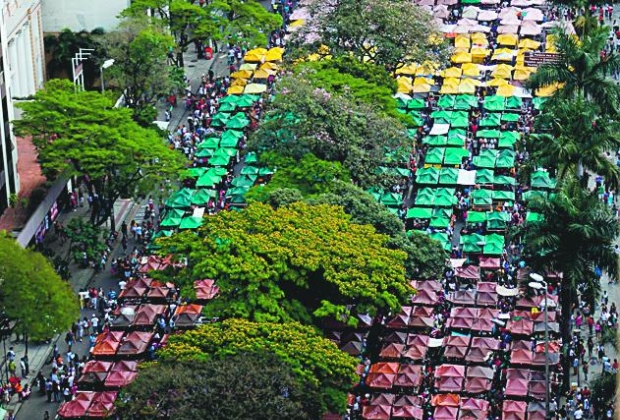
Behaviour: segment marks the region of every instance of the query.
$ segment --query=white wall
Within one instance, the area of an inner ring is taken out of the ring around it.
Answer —
[[[83,30],[91,31],[96,28],[101,27],[108,31],[116,27],[118,23],[117,17],[120,12],[129,6],[131,0],[42,0],[43,14],[43,32],[59,32],[63,29],[68,28],[75,32]]]

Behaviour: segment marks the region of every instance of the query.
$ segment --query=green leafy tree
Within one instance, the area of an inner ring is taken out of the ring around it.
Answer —
[[[528,87],[533,89],[554,85],[558,83],[563,84],[557,95],[563,98],[572,99],[578,96],[591,100],[598,106],[600,110],[612,115],[617,113],[617,105],[620,101],[620,88],[610,76],[620,69],[620,56],[616,53],[607,54],[603,59],[600,54],[607,44],[609,28],[601,27],[592,30],[590,34],[577,38],[562,31],[557,31],[553,34],[557,37],[554,42],[560,58],[557,62],[543,64],[532,74],[527,82]]]
[[[274,354],[251,352],[253,353],[241,353],[214,358],[209,360],[173,361],[164,360],[157,363],[149,363],[141,369],[137,380],[123,390],[117,404],[120,416],[126,420],[150,418],[184,420],[204,419],[215,420],[225,420],[250,417],[254,419],[318,419],[322,414],[317,403],[320,397],[316,386],[300,382],[290,366],[285,364]]]
[[[229,319],[219,323],[205,325],[180,335],[171,336],[168,344],[160,353],[160,360],[174,362],[186,360],[224,360],[232,355],[253,352],[267,353],[275,355],[283,365],[291,369],[302,387],[307,387],[315,396],[315,401],[320,408],[321,414],[328,411],[343,413],[346,406],[346,396],[356,379],[355,370],[357,360],[343,352],[332,342],[321,336],[314,328],[296,323],[281,323],[261,322],[257,323],[239,319]]]
[[[188,258],[188,267],[181,271],[176,281],[182,285],[191,285],[194,280],[201,278],[217,278],[220,296],[206,307],[207,315],[246,318],[258,321],[284,321],[297,320],[311,324],[318,318],[331,317],[345,320],[355,326],[356,318],[350,315],[352,302],[359,313],[387,311],[397,308],[412,292],[406,280],[403,265],[406,254],[385,247],[389,237],[375,233],[372,226],[353,224],[341,208],[324,205],[312,206],[302,203],[296,203],[275,210],[265,204],[253,203],[243,212],[222,212],[206,219],[198,234],[182,233],[160,240],[162,254],[172,253],[178,258]]]
[[[133,121],[131,110],[123,108],[115,108],[111,100],[97,92],[77,92],[71,82],[63,80],[50,80],[44,88],[37,92],[33,101],[21,103],[23,118],[14,122],[16,131],[19,135],[31,135],[36,146],[43,173],[51,180],[62,174],[69,176],[84,176],[92,193],[98,193],[100,205],[94,205],[91,220],[100,226],[109,217],[114,228],[113,204],[118,198],[131,196],[150,189],[153,184],[176,174],[182,165],[182,157],[168,147],[154,129],[143,128]]]
[[[442,63],[448,59],[449,47],[431,14],[411,1],[401,0],[322,0],[314,3],[311,8],[314,21],[318,22],[319,42],[327,46],[333,55],[346,55],[351,54],[360,61],[369,60],[384,67],[390,72],[394,72],[399,68],[409,63],[431,61]],[[300,36],[306,35],[302,29]]]
[[[81,218],[75,218],[70,220],[65,229],[66,236],[69,241],[68,254],[64,257],[64,261],[68,264],[71,256],[75,262],[81,261],[84,251],[90,260],[98,260],[103,252],[107,248],[103,239],[103,230],[99,227],[86,222]]]
[[[67,330],[80,315],[78,300],[71,287],[58,276],[49,262],[42,254],[29,249],[23,249],[5,232],[0,232],[0,306],[8,318],[16,321],[15,330],[16,334],[23,334],[27,340],[43,340],[51,338],[55,334]]]
[[[524,229],[525,244],[528,251],[527,260],[535,270],[564,273],[560,293],[560,301],[562,314],[561,332],[564,344],[570,342],[570,317],[573,306],[577,301],[576,293],[579,285],[584,284],[591,305],[600,289],[600,281],[595,271],[596,267],[608,273],[611,279],[618,278],[618,257],[613,250],[613,244],[619,233],[617,220],[608,207],[599,201],[596,196],[580,187],[576,182],[568,180],[557,193],[546,200],[533,203],[544,217],[541,221],[528,224]],[[570,366],[564,366],[565,384],[569,383]]]
[[[350,172],[354,182],[364,188],[377,185],[381,177],[376,170],[383,163],[386,153],[400,149],[409,143],[404,127],[399,121],[379,112],[370,105],[359,103],[346,94],[333,94],[324,89],[316,88],[304,79],[289,77],[284,77],[279,82],[279,92],[259,129],[252,135],[248,144],[249,148],[258,152],[273,151],[283,156],[301,160],[306,153],[313,153],[318,159],[339,162]]]
[[[601,115],[600,108],[595,104],[579,96],[571,99],[559,97],[553,99],[545,105],[544,111],[536,120],[537,134],[531,136],[529,147],[535,162],[557,171],[560,180],[575,176],[581,180],[584,187],[588,185],[589,171],[604,176],[606,183],[617,191],[620,186],[620,168],[607,158],[606,152],[620,148],[620,127],[619,123]]]
[[[166,33],[157,22],[144,16],[124,19],[116,29],[105,36],[101,42],[107,57],[115,60],[114,65],[107,69],[108,80],[115,82],[124,94],[127,105],[134,111],[134,118],[141,122],[143,126],[150,125],[154,119],[152,111],[158,99],[183,85],[183,74],[174,66],[169,65],[167,56],[169,51],[174,45],[174,38]]]
[[[187,51],[188,46],[198,40],[229,41],[250,47],[267,45],[267,34],[281,26],[282,20],[280,16],[270,13],[258,2],[254,0],[213,0],[201,5],[194,0],[136,0],[122,13],[126,16],[139,16],[144,15],[146,10],[152,10],[157,18],[162,20],[170,30],[175,39],[177,48],[176,55],[176,63],[179,67],[183,67],[183,53]]]

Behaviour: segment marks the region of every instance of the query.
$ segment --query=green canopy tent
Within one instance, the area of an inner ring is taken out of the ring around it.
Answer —
[[[526,223],[534,223],[542,221],[544,218],[542,214],[541,213],[533,212],[527,212],[526,215],[526,220],[525,218]]]
[[[488,255],[501,255],[504,249],[505,243],[505,239],[502,235],[496,234],[492,234],[485,237],[485,244],[483,248],[483,254]]]
[[[196,187],[213,187],[220,183],[222,179],[222,175],[219,175],[218,172],[211,170],[215,168],[211,168],[196,181]]]
[[[239,97],[244,95],[228,95],[226,96],[225,96],[218,101],[220,105],[223,104],[236,104]]]
[[[503,113],[501,117],[501,121],[504,122],[516,122],[518,121],[520,117],[519,114],[513,113]]]
[[[439,188],[435,190],[434,205],[440,207],[452,207],[455,203],[456,205],[455,188]]]
[[[531,174],[531,180],[530,184],[532,188],[549,189],[553,189],[556,185],[556,181],[549,176],[548,172],[541,170],[537,170]]]
[[[451,242],[446,232],[434,232],[427,235],[432,239],[438,241],[442,246],[444,250],[449,251],[451,250]]]
[[[435,196],[435,189],[426,187],[428,188],[423,188],[419,190],[416,196],[415,203],[416,206],[432,206]]]
[[[445,148],[430,148],[427,153],[425,159],[425,164],[435,164],[439,165],[442,164],[444,156],[445,150]]]
[[[240,174],[243,175],[258,175],[259,168],[252,166],[244,166],[241,171]]]
[[[455,106],[456,101],[456,97],[453,95],[442,95],[439,99],[437,103],[437,107],[440,109],[453,109]]]
[[[515,186],[516,184],[516,179],[512,177],[505,175],[495,175],[493,179],[493,184],[498,185]]]
[[[431,136],[426,136],[422,139],[422,143],[431,146],[443,146],[447,145],[447,136],[435,135]]]
[[[215,149],[205,148],[200,149],[199,147],[194,155],[195,157],[200,158],[208,158],[214,155]]]
[[[168,209],[164,218],[160,224],[160,228],[173,228],[179,226],[185,213],[185,211],[181,209]]]
[[[448,133],[447,145],[451,146],[464,147],[466,142],[467,135],[465,130],[459,129],[451,129]]]
[[[227,200],[231,205],[242,205],[246,204],[246,201],[244,196],[242,195],[233,195],[235,196],[228,197]]]
[[[209,158],[208,162],[210,165],[217,166],[228,166],[230,162],[230,157],[225,155],[214,155],[213,157]]]
[[[433,111],[430,115],[433,119],[435,123],[448,124],[453,114],[453,111],[440,109],[440,110]]]
[[[494,168],[497,154],[496,150],[486,149],[481,151],[479,155],[474,157],[472,161],[473,165],[479,168]]]
[[[243,196],[248,192],[249,188],[247,187],[236,187],[229,189],[226,193],[226,197],[230,197],[238,195]]]
[[[519,110],[522,108],[523,102],[521,98],[516,96],[506,98],[506,99],[505,105],[506,103],[506,109],[511,109],[511,110],[515,109]]]
[[[505,230],[507,226],[507,223],[510,219],[510,215],[505,212],[487,212],[487,229],[492,230]]]
[[[449,119],[448,121],[451,126],[451,128],[467,128],[469,125],[468,113],[465,111],[453,111],[452,115]]]
[[[507,149],[502,149],[499,153],[495,165],[498,168],[510,168],[514,167],[515,161],[515,152],[511,150]]]
[[[467,149],[459,148],[445,148],[444,164],[449,165],[460,165],[463,159],[469,156],[469,152]]]
[[[428,168],[423,168],[419,169],[416,173],[416,183],[421,184],[430,184],[434,185],[438,183],[440,173],[439,169],[430,167]]]
[[[480,185],[491,184],[494,182],[494,174],[492,170],[488,169],[478,169],[476,172],[476,177],[475,182]]]
[[[454,108],[460,110],[468,110],[471,108],[476,108],[478,105],[478,99],[473,95],[457,95],[456,100]]]
[[[492,206],[492,190],[481,189],[472,191],[471,195],[474,207],[488,207]]]
[[[429,219],[432,217],[433,211],[431,208],[414,207],[410,208],[409,208],[406,214],[406,218],[409,219]]]
[[[533,98],[532,103],[535,109],[537,110],[541,110],[544,106],[545,102],[547,102],[548,98],[536,97],[537,98]]]
[[[219,147],[220,139],[219,137],[208,137],[210,138],[206,138],[197,145],[197,149],[200,150],[207,148],[205,149],[216,149]]]
[[[179,229],[196,229],[200,227],[203,223],[205,218],[192,216],[188,216],[183,218],[180,224]]]
[[[406,133],[408,138],[411,139],[415,139],[417,134],[417,130],[412,128],[408,128]]]
[[[436,216],[433,216],[430,221],[429,226],[433,228],[443,229],[447,228],[450,224],[450,218],[440,215]]]
[[[257,178],[257,175],[243,175],[234,178],[231,183],[232,186],[237,187],[249,188],[253,186]]]
[[[402,203],[402,198],[399,194],[393,193],[386,193],[381,196],[379,202],[383,204],[388,207],[399,207]]]
[[[500,138],[502,133],[498,130],[486,129],[482,130],[477,131],[476,136],[480,138]]]
[[[237,113],[231,118],[226,123],[226,128],[230,129],[241,130],[246,127],[250,124],[250,120],[248,119],[244,113]]]
[[[245,155],[244,163],[246,164],[257,163],[258,160],[257,155],[255,152],[250,152]]]
[[[271,175],[275,172],[271,169],[266,167],[261,167],[260,169],[259,167],[258,175],[261,176],[266,176]]]
[[[546,200],[549,194],[545,191],[537,190],[529,190],[531,191],[527,191],[522,194],[523,201],[528,202],[532,200],[537,199]]]
[[[221,104],[218,108],[218,112],[233,112],[237,109],[237,105],[233,103],[229,102]]]
[[[514,145],[520,138],[520,133],[515,131],[503,131],[500,135],[498,145],[499,148],[507,148],[514,149]]]
[[[456,185],[458,180],[459,170],[456,168],[441,168],[439,175],[439,184],[446,185]]]
[[[242,95],[230,95],[232,96],[236,96],[236,99],[234,103],[239,107],[241,108],[245,108],[253,106],[260,98],[260,95],[248,94],[244,94]]]
[[[192,196],[191,203],[192,205],[203,206],[207,205],[210,199],[215,199],[217,196],[217,191],[208,189],[200,189]]]
[[[181,178],[197,178],[204,174],[207,170],[207,168],[201,167],[191,167],[193,168],[188,168],[181,171]]]
[[[408,109],[413,110],[418,110],[423,109],[426,107],[424,99],[420,98],[414,98],[412,99],[407,101],[406,106]]]
[[[481,223],[485,223],[487,220],[487,214],[486,212],[474,211],[468,211],[467,216],[466,223],[471,224]]]
[[[194,193],[194,190],[184,188],[174,193],[166,200],[165,205],[167,208],[176,209],[188,208],[191,204],[191,198]]]
[[[480,120],[479,126],[482,127],[499,127],[501,124],[501,114],[497,113],[487,113],[485,117]]]
[[[484,101],[483,106],[485,110],[492,111],[505,111],[505,98],[501,96],[493,95],[491,96],[487,96]]]
[[[239,131],[233,130],[227,130],[222,133],[220,143],[220,147],[232,148],[236,148],[240,139],[243,137],[243,133]]]
[[[479,234],[471,234],[467,235],[462,235],[460,239],[460,243],[465,253],[481,253],[484,245],[486,244],[485,237]]]
[[[493,200],[496,201],[514,201],[515,199],[515,193],[512,191],[494,190],[493,193]]]
[[[211,126],[214,127],[224,127],[230,118],[230,114],[220,112],[213,116],[211,122]]]
[[[413,125],[415,127],[420,127],[424,125],[424,118],[419,111],[411,111],[406,114],[412,117]]]

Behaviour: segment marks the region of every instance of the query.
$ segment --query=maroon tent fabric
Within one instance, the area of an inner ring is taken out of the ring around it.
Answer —
[[[397,406],[399,407],[394,406],[392,410],[392,418],[401,418],[422,420],[424,415],[422,408],[417,406]]]
[[[470,265],[466,267],[460,267],[456,268],[456,276],[461,278],[475,280],[480,280],[480,267],[471,265]]]
[[[196,295],[197,300],[201,301],[205,301],[213,299],[217,295],[219,291],[219,287],[215,284],[215,280],[209,279],[205,279],[203,280],[198,280],[194,282],[194,288]]]
[[[147,304],[139,306],[137,310],[134,317],[134,326],[153,326],[158,316],[164,314],[167,308],[166,305]]]
[[[414,289],[419,290],[423,290],[439,292],[441,289],[442,291],[442,286],[440,282],[435,280],[415,280],[410,282],[410,284]]]
[[[112,362],[107,361],[93,360],[89,360],[85,365],[83,369],[81,377],[76,381],[80,384],[99,384],[103,383],[107,376],[109,371],[112,366]]]
[[[171,289],[167,287],[163,286],[159,287],[152,287],[147,293],[147,297],[148,299],[159,300],[164,300],[170,295]]]
[[[96,392],[86,391],[78,391],[74,399],[61,405],[58,411],[58,415],[62,418],[80,418],[85,416],[88,408],[90,407],[91,403],[95,396]]]
[[[111,371],[108,375],[105,381],[105,387],[117,389],[128,385],[136,379],[138,372],[136,371]]]
[[[459,407],[461,400],[459,394],[437,394],[432,396],[431,403],[434,406],[442,406]]]
[[[465,370],[465,366],[445,364],[437,367],[435,373],[435,385],[441,392],[460,392],[463,388]]]
[[[500,341],[496,339],[488,337],[474,337],[471,344],[472,348],[476,347],[480,348],[484,348],[492,350],[500,350]]]
[[[85,415],[89,417],[100,418],[105,418],[109,416],[114,413],[115,409],[114,403],[116,399],[117,393],[113,391],[105,391],[96,393]]]
[[[436,292],[432,291],[424,290],[419,290],[411,299],[411,304],[422,305],[428,305],[432,306],[437,304],[439,302],[439,298]]]
[[[154,335],[153,333],[145,332],[134,331],[125,336],[122,343],[117,351],[117,355],[138,355],[143,354],[147,350],[150,343]]]
[[[360,341],[352,341],[341,344],[340,349],[345,352],[352,356],[357,356],[361,354],[363,347],[363,343]]]
[[[368,420],[390,420],[391,410],[391,406],[375,406],[372,405],[363,407],[362,412],[362,418]]]
[[[370,401],[370,405],[378,405],[391,406],[394,402],[396,398],[397,397],[393,394],[387,393],[381,393],[373,396]]]
[[[473,398],[464,398],[462,401],[460,410],[459,415],[459,420],[482,420],[486,419],[489,407],[489,403],[485,400]]]
[[[400,359],[400,358],[404,352],[405,346],[404,344],[387,343],[382,349],[379,356],[383,359]]]
[[[511,364],[520,365],[532,365],[533,359],[533,352],[527,350],[521,349],[516,350],[511,350],[510,360]]]
[[[487,379],[481,378],[473,378],[467,377],[465,381],[464,387],[464,391],[471,394],[480,394],[487,391],[491,390],[491,381]]]
[[[525,420],[526,414],[527,403],[522,401],[504,400],[503,404],[502,415],[502,420]]]
[[[457,359],[464,359],[467,354],[469,348],[465,347],[451,346],[446,346],[444,351],[444,355],[446,358]]]
[[[467,336],[446,336],[443,341],[443,346],[451,346],[464,347],[468,347],[470,343],[471,337]]]
[[[473,363],[480,363],[484,362],[489,359],[492,353],[491,349],[484,348],[474,347],[473,344],[465,358],[465,361]]]
[[[399,396],[398,400],[394,401],[393,405],[394,407],[409,406],[418,406],[420,407],[424,405],[424,400],[422,397],[415,395],[417,396],[409,395],[404,395],[400,397]]]
[[[408,333],[404,332],[393,331],[384,336],[382,341],[387,343],[391,343],[404,344],[407,342],[407,334]]]
[[[485,256],[481,257],[480,258],[479,264],[480,268],[489,269],[496,269],[500,267],[501,263],[500,258],[496,258]]]
[[[476,297],[474,291],[456,291],[449,296],[449,300],[455,304],[455,305],[474,306],[476,302],[475,303]]]
[[[458,418],[459,407],[439,406],[435,408],[433,419],[438,420],[453,420]]]
[[[522,335],[531,336],[534,331],[534,323],[530,319],[522,318],[514,318],[509,320],[506,327],[513,334],[518,335]]]
[[[419,365],[403,364],[400,368],[393,386],[397,386],[407,388],[416,388],[420,386],[423,380],[422,367]]]

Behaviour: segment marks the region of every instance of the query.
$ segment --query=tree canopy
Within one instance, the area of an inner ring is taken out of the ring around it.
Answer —
[[[21,248],[15,241],[4,232],[0,232],[0,305],[8,318],[16,321],[15,331],[25,335],[34,340],[50,339],[53,335],[69,328],[80,316],[78,300],[69,284],[62,280],[54,270],[49,261],[40,253],[27,249]]]
[[[286,366],[290,368],[301,384],[311,390],[318,389],[316,396],[318,405],[323,413],[327,411],[343,413],[346,403],[346,395],[356,378],[355,371],[356,359],[341,351],[334,343],[318,334],[313,328],[295,323],[276,323],[264,322],[256,323],[239,319],[229,319],[220,323],[204,325],[180,335],[172,335],[168,344],[159,354],[161,360],[174,362],[186,360],[222,360],[232,355],[249,352],[256,352],[273,354]]]
[[[254,0],[217,0],[206,2],[202,6],[194,1],[180,0],[134,0],[128,8],[122,13],[126,16],[139,16],[144,15],[147,8],[153,10],[156,18],[161,20],[170,30],[175,39],[177,47],[176,61],[178,66],[183,66],[183,54],[192,43],[197,40],[229,41],[248,47],[267,46],[267,35],[273,30],[279,28],[282,24],[281,16],[270,13],[258,2]]]
[[[214,360],[162,361],[158,363],[149,363],[142,367],[138,378],[122,391],[117,403],[119,416],[127,420],[150,418],[182,420],[224,420],[245,418],[262,419],[320,419],[321,413],[317,398],[317,388],[300,382],[290,366],[284,363],[274,354],[251,352],[223,356]]]
[[[312,324],[317,318],[330,317],[356,324],[356,317],[349,317],[352,303],[359,313],[387,311],[397,308],[412,292],[406,280],[403,265],[405,253],[385,247],[389,237],[377,234],[371,226],[354,224],[340,207],[322,205],[312,206],[299,202],[275,210],[264,204],[252,203],[243,212],[221,212],[205,220],[197,235],[188,232],[160,239],[162,254],[174,253],[177,258],[188,257],[188,267],[181,272],[177,281],[190,286],[195,279],[215,278],[220,289],[220,296],[206,307],[207,313],[214,316],[247,318],[259,321],[285,321],[296,320]]]
[[[168,148],[158,133],[153,129],[140,127],[132,118],[131,109],[115,108],[111,100],[97,92],[78,92],[70,81],[56,79],[48,82],[44,88],[36,93],[33,101],[18,104],[24,110],[22,119],[14,122],[16,133],[32,136],[44,174],[51,180],[62,174],[69,176],[85,176],[92,194],[96,192],[100,198],[100,204],[93,206],[92,220],[101,225],[111,213],[113,204],[120,196],[131,196],[164,177],[176,174],[181,166],[181,155]]]
[[[101,43],[106,52],[106,56],[115,60],[115,64],[106,70],[107,79],[115,81],[124,93],[128,106],[133,109],[138,121],[144,121],[144,125],[151,124],[156,116],[151,114],[150,118],[140,118],[141,113],[147,110],[154,111],[153,107],[160,96],[168,95],[173,88],[180,87],[183,82],[183,74],[174,66],[169,65],[167,56],[169,51],[174,45],[174,38],[166,33],[159,23],[145,16],[123,19],[115,30],[107,34],[101,39]]]
[[[384,162],[386,153],[401,149],[409,142],[403,125],[397,120],[377,111],[370,105],[356,101],[344,92],[340,94],[333,94],[321,88],[316,88],[306,80],[300,78],[284,77],[279,81],[279,91],[259,128],[250,138],[248,148],[259,152],[272,151],[283,156],[301,160],[305,154],[311,153],[321,160],[340,162],[350,172],[354,182],[364,188],[378,185],[381,177],[377,172],[378,167]]]
[[[430,61],[442,63],[448,58],[448,45],[431,14],[410,0],[316,0],[311,7],[313,18],[318,23],[319,43],[327,46],[334,55],[342,55],[351,54],[360,61],[370,60],[392,72],[409,63]]]

